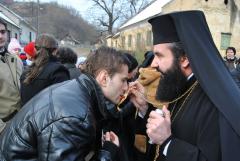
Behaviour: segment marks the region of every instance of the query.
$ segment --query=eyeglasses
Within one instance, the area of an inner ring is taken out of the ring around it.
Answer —
[[[6,30],[0,30],[1,35],[2,34],[4,34],[8,31]]]

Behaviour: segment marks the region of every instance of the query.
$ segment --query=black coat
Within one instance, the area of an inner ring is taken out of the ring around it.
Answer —
[[[117,109],[116,105],[110,102],[111,101],[106,101],[107,106],[107,110],[110,120],[105,124],[104,125],[104,130],[109,131],[113,131],[118,135],[120,144],[121,145],[118,158],[116,161],[134,161],[133,158],[133,150],[135,126],[134,127],[135,119],[135,108],[133,104],[128,100],[124,105],[120,107],[119,106],[120,110]]]
[[[230,71],[232,76],[239,88],[240,88],[240,68],[239,64],[236,68],[231,71]]]
[[[204,92],[199,84],[195,86],[195,88],[186,95],[176,102],[169,104],[169,108],[171,115],[171,126],[172,138],[168,148],[166,157],[162,154],[165,147],[166,142],[161,146],[159,154],[160,154],[158,161],[218,161],[222,161],[221,141],[220,136],[219,112],[215,106]],[[196,79],[193,76],[189,81],[187,85],[188,90],[193,84]],[[227,146],[226,144],[223,145]]]
[[[42,90],[51,85],[62,82],[69,79],[70,78],[68,70],[60,63],[55,61],[50,61],[45,65],[43,69],[37,77],[29,84],[26,84],[22,82],[25,80],[28,70],[27,70],[22,74],[20,80],[21,84],[20,93],[21,91],[21,96],[22,106],[26,104],[30,99]]]
[[[104,125],[104,129],[108,130],[106,131],[112,130],[118,135],[121,147],[120,148],[119,156],[117,161],[152,161],[155,155],[155,145],[152,145],[148,143],[148,138],[146,132],[146,125],[149,113],[153,110],[156,109],[150,105],[147,113],[145,117],[144,118],[136,117],[136,109],[132,102],[131,102],[129,98],[128,98],[120,105],[119,110],[117,110],[116,105],[113,104],[108,101],[107,102],[107,110],[111,119],[109,122]],[[140,134],[146,136],[145,144],[146,146],[146,152],[141,152],[136,148],[134,143],[136,138],[135,137],[136,134]]]
[[[94,79],[90,76],[83,74],[77,79],[63,82],[49,87],[42,91],[25,105],[17,114],[13,119],[9,126],[4,133],[1,144],[2,157],[9,161],[20,160],[25,161],[29,160],[74,161],[83,161],[86,156],[90,151],[94,151],[96,154],[92,160],[102,160],[111,161],[111,159],[115,154],[117,147],[111,143],[104,144],[103,149],[98,153],[101,148],[102,126],[107,119],[105,99],[100,88]],[[112,150],[110,154],[109,148]]]
[[[72,79],[76,78],[80,76],[81,72],[79,68],[76,68],[75,64],[71,64],[67,63],[63,65],[68,69],[70,75],[70,79]]]

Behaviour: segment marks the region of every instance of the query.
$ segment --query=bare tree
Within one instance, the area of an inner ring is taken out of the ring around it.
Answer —
[[[92,0],[90,1],[94,3],[93,4],[91,8],[91,15],[92,15],[95,22],[97,21],[102,28],[103,28],[102,31],[104,31],[104,28],[110,34],[114,33],[113,32],[113,29],[115,24],[123,21],[136,14],[137,13],[151,1],[149,0]]]
[[[117,19],[118,21],[119,17],[119,13],[120,13],[118,6],[118,1],[120,0],[90,0],[94,3],[92,8],[95,12],[97,10],[95,17],[95,18],[100,24],[102,26],[105,28],[107,28],[108,33],[110,33],[111,34],[113,30],[113,26]],[[102,14],[98,15],[100,14],[97,15],[97,11],[99,13],[101,10]]]
[[[150,0],[126,0],[127,3],[130,4],[128,8],[125,9],[128,9],[124,12],[123,13],[123,14],[125,17],[127,19],[133,16],[138,13],[146,6],[150,3]]]

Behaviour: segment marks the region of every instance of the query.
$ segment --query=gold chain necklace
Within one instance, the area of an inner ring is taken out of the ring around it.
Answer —
[[[152,102],[148,100],[146,100],[147,102],[151,104],[155,107],[158,108],[156,107],[160,107],[164,105],[169,104],[176,102],[182,98],[186,95],[191,91],[192,91],[195,86],[197,85],[198,81],[194,81],[196,82],[185,92],[181,95],[175,99],[169,102],[160,103],[162,102],[157,103],[157,104]],[[143,95],[146,96],[146,95],[147,94]],[[145,96],[144,98],[146,98]]]
[[[198,83],[198,81],[194,81],[196,82],[191,86],[191,90],[187,91],[190,92],[188,94],[181,105],[172,119],[171,124],[172,124],[179,113],[183,108],[184,105],[189,98],[189,97],[197,85]],[[176,102],[173,109],[170,114],[171,116],[171,118],[176,107],[176,103],[178,102]]]
[[[172,124],[177,116],[181,110],[182,110],[183,106],[189,98],[191,94],[197,85],[198,83],[198,81],[194,81],[196,82],[184,93],[185,96],[188,92],[188,94],[181,105],[176,113],[173,118],[171,122],[171,124]],[[155,154],[154,161],[156,161],[159,156],[160,145],[156,145],[156,149]],[[173,113],[173,112],[175,109],[177,101],[176,101],[173,109],[171,113],[170,114],[172,117]],[[182,99],[183,94],[182,96],[178,97],[179,98],[181,97]]]

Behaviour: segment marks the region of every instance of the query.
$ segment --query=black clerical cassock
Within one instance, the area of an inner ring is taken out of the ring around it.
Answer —
[[[152,26],[154,45],[158,44],[172,42],[182,42],[185,52],[190,62],[194,75],[188,83],[188,89],[194,87],[190,93],[177,102],[170,105],[172,124],[172,128],[173,138],[168,149],[167,156],[160,157],[160,160],[177,161],[240,161],[239,153],[240,147],[240,100],[240,91],[225,66],[212,38],[203,12],[199,11],[182,11],[158,16],[149,20]],[[196,81],[198,82],[195,86]]]

